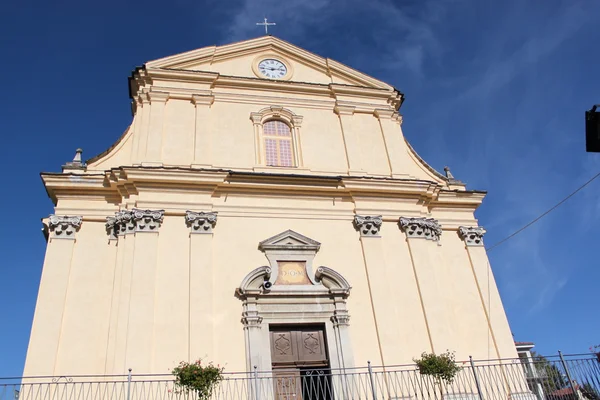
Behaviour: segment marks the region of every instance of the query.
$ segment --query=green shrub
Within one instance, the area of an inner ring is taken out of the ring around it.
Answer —
[[[423,352],[420,359],[413,359],[419,370],[420,374],[434,377],[438,382],[443,381],[448,384],[452,383],[456,375],[461,369],[456,363],[454,353],[447,351],[439,355]]]
[[[199,400],[208,400],[211,396],[214,389],[223,378],[223,368],[216,366],[211,362],[202,367],[201,359],[193,363],[188,363],[183,361],[171,371],[175,377],[175,387],[178,392],[188,393],[190,392],[195,393]]]

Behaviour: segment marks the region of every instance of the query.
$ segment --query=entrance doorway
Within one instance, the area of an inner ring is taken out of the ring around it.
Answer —
[[[275,400],[332,400],[332,394],[330,367],[324,325],[278,325],[270,327],[270,343],[275,396]]]

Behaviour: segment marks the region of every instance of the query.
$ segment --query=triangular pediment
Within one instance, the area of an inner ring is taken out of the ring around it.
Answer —
[[[390,85],[333,60],[319,56],[285,41],[272,36],[264,36],[258,38],[221,46],[210,46],[155,60],[146,63],[146,68],[175,69],[180,70],[214,72],[224,76],[231,76],[253,78],[261,78],[256,71],[256,66],[257,58],[264,57],[281,58],[290,64],[292,72],[285,80],[300,82],[323,84],[336,84],[349,85],[381,89],[394,89]]]
[[[320,248],[320,243],[296,232],[291,230],[288,230],[265,240],[259,243],[260,250],[291,249],[313,250],[316,251]]]

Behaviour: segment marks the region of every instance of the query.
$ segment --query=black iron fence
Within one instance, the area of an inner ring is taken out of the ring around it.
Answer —
[[[247,373],[225,373],[224,378],[215,389],[210,400],[397,400],[405,399],[428,400],[600,400],[600,362],[595,355],[559,355],[544,357],[524,357],[517,359],[487,360],[472,360],[461,362],[461,369],[450,383],[420,373],[415,365],[404,365],[380,367],[369,366],[358,368],[334,369],[303,369],[291,371],[254,371]],[[80,376],[0,378],[0,400],[196,400],[194,393],[185,393],[175,388],[173,375],[139,375],[132,374],[120,376]]]

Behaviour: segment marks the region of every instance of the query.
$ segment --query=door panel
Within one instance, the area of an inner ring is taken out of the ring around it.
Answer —
[[[305,362],[327,362],[327,356],[323,338],[323,330],[313,330],[311,331],[301,331],[297,332],[298,360]]]
[[[271,332],[271,347],[272,363],[292,363],[298,360],[296,338],[295,332],[289,331],[275,331]]]
[[[302,390],[300,372],[297,368],[294,370],[273,370],[273,374],[275,395],[275,400],[302,400]]]

